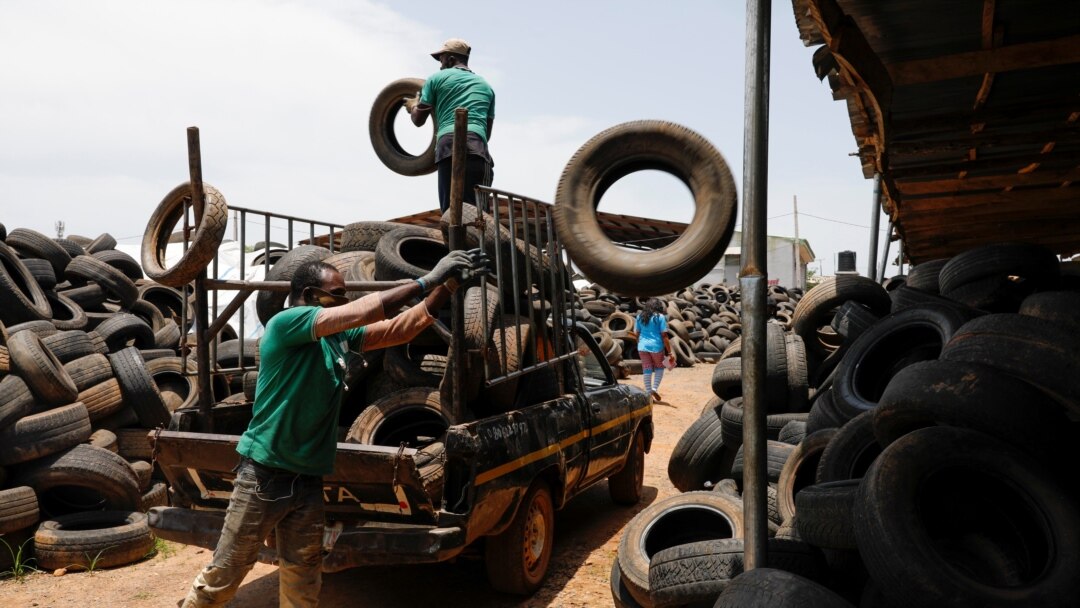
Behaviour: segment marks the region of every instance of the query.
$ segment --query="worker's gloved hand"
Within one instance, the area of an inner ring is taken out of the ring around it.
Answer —
[[[420,96],[419,91],[415,96],[405,97],[404,100],[404,106],[407,112],[412,113],[417,105],[419,104]]]
[[[473,261],[467,251],[456,250],[443,257],[429,273],[419,278],[418,280],[426,293],[438,286],[446,283],[449,279],[460,277],[463,271],[472,267]]]
[[[460,282],[463,284],[467,283],[479,277],[487,274],[489,270],[489,260],[485,252],[477,247],[466,252],[469,256],[471,261],[470,267],[463,270],[461,274]]]

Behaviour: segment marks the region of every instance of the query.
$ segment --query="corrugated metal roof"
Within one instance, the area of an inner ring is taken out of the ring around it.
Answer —
[[[914,262],[947,257],[972,246],[989,242],[1020,241],[1044,244],[1065,256],[1080,252],[1080,82],[1080,3],[1075,0],[908,0],[792,0],[801,39],[808,45],[824,44],[826,49],[815,54],[815,69],[827,75],[835,98],[846,101],[866,178],[881,171],[884,184],[884,204],[905,243],[905,253]]]

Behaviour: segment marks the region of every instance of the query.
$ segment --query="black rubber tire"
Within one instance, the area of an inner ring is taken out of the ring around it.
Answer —
[[[793,412],[808,412],[809,385],[807,356],[804,342],[801,337],[792,334],[784,336],[786,359],[786,376],[787,396],[784,411]]]
[[[0,242],[0,322],[8,325],[37,320],[48,320],[51,316],[51,308],[44,292],[14,250]]]
[[[74,258],[67,267],[66,275],[69,279],[76,278],[96,283],[109,295],[116,299],[122,307],[129,308],[138,298],[138,289],[132,280],[122,272],[105,262],[90,255]]]
[[[130,313],[115,313],[97,326],[94,331],[104,339],[110,351],[115,352],[126,348],[129,344],[139,349],[151,349],[155,347],[155,338],[153,330],[145,321]]]
[[[370,404],[355,420],[349,429],[345,441],[373,445],[399,446],[402,441],[412,447],[421,447],[420,437],[440,437],[451,424],[442,407],[438,388],[406,388],[390,394]]]
[[[179,326],[174,320],[168,319],[160,329],[154,332],[154,349],[166,349],[175,353],[179,350],[179,346],[183,336]]]
[[[215,360],[219,367],[228,369],[240,367],[252,368],[256,367],[256,353],[258,350],[258,344],[256,339],[246,339],[242,341],[237,339],[223,341],[218,345]],[[243,345],[243,358],[240,357],[241,341]]]
[[[23,486],[0,490],[0,536],[32,526],[38,522],[40,517],[36,494],[32,488]]]
[[[720,409],[720,414],[722,421],[722,435],[724,443],[735,448],[743,444],[743,398],[739,397],[728,401]],[[766,438],[770,440],[777,440],[781,429],[789,422],[793,420],[806,420],[808,415],[804,413],[783,413],[766,415]]]
[[[153,465],[149,462],[145,460],[135,460],[130,462],[130,465],[137,478],[140,492],[144,492],[150,487],[151,475],[153,471]]]
[[[1018,311],[1020,314],[1039,318],[1068,326],[1075,331],[1080,331],[1080,319],[1077,315],[1077,311],[1080,311],[1080,291],[1049,291],[1030,295],[1023,300]]]
[[[303,264],[314,261],[323,261],[332,254],[328,249],[323,247],[311,245],[301,245],[291,250],[274,265],[266,275],[266,281],[290,281],[296,270]],[[256,298],[256,310],[260,322],[265,326],[273,316],[282,310],[288,296],[288,292],[280,292],[260,291]]]
[[[248,400],[254,402],[258,380],[258,371],[249,371],[244,373],[243,378],[243,393]]]
[[[818,328],[828,325],[835,314],[833,310],[850,300],[862,304],[873,313],[879,316],[886,315],[890,311],[891,302],[889,295],[881,285],[870,279],[854,275],[841,275],[826,279],[805,294],[796,307],[792,323],[792,331],[803,338],[808,354],[821,360],[833,349],[822,343],[817,333]]]
[[[445,244],[441,233],[437,230],[412,226],[404,226],[388,233],[381,238],[377,247],[375,261],[376,279],[386,281],[418,278],[428,273],[449,251]]]
[[[555,520],[553,499],[547,483],[537,478],[525,494],[509,527],[501,533],[486,539],[484,560],[489,582],[496,591],[521,595],[531,595],[542,583],[546,575],[553,551]],[[533,555],[530,551],[539,544],[540,555]],[[523,545],[529,548],[523,551]]]
[[[766,451],[766,480],[771,483],[778,482],[780,475],[787,460],[795,450],[795,446],[777,441],[767,440]],[[744,471],[744,446],[740,445],[736,452],[731,468],[731,476],[742,488]]]
[[[21,378],[9,374],[0,380],[0,433],[18,420],[42,410],[42,406],[39,406],[29,388]]]
[[[87,440],[92,432],[86,408],[83,404],[78,402],[21,418],[12,425],[0,432],[0,465],[5,466],[27,462],[60,452]]]
[[[734,447],[723,440],[722,425],[719,411],[713,410],[703,414],[686,429],[672,450],[667,469],[669,479],[676,488],[683,492],[703,489],[706,482],[716,481],[729,475],[735,452]]]
[[[107,356],[119,384],[125,405],[132,408],[138,417],[141,426],[146,428],[167,427],[172,414],[165,404],[159,391],[138,350],[132,346]]]
[[[861,478],[882,450],[874,434],[873,419],[875,412],[867,411],[857,416],[841,426],[823,451],[817,468],[816,479],[819,483]]]
[[[195,376],[183,375],[183,358],[172,356],[150,360],[146,362],[146,369],[151,376],[166,407],[171,413],[181,408],[194,406],[198,401],[197,381]],[[194,361],[189,359],[189,368],[194,369]]]
[[[1022,449],[1029,454],[1046,460],[1059,444],[1068,442],[1060,432],[1069,426],[1063,412],[1048,396],[1024,381],[1001,373],[982,363],[936,360],[914,364],[902,370],[891,381],[874,413],[873,431],[880,445],[887,446],[905,434],[926,426],[942,425],[969,428],[988,434]]]
[[[47,260],[36,258],[27,258],[22,260],[23,264],[34,278],[40,287],[45,291],[53,290],[57,284],[57,278],[52,264]]]
[[[44,320],[36,320],[34,321],[29,321],[7,326],[6,331],[9,337],[21,332],[30,332],[36,334],[42,339],[60,332],[51,322]]]
[[[143,320],[155,332],[161,329],[165,323],[165,318],[161,311],[154,305],[144,300],[138,299],[128,308],[129,312]],[[112,310],[112,305],[108,304],[104,305],[107,310]],[[121,312],[121,309],[117,309],[116,312]]]
[[[99,309],[105,302],[107,297],[104,290],[99,286],[95,284],[87,284],[87,285],[64,290],[60,293],[74,302],[85,310],[90,309]]]
[[[124,408],[122,393],[118,381],[114,378],[110,378],[101,382],[94,384],[79,392],[78,400],[86,406],[90,420],[96,425],[100,425],[104,428],[111,428],[104,425],[104,420]],[[133,417],[134,412],[130,412]]]
[[[189,330],[194,321],[194,310],[191,302],[187,301],[179,290],[167,286],[144,280],[138,287],[140,300],[148,302],[160,311],[164,319],[170,319],[179,324],[186,311],[186,319]]]
[[[838,428],[846,422],[846,418],[838,411],[834,402],[831,388],[826,388],[818,393],[812,405],[806,421],[806,434],[810,434],[825,428]]]
[[[950,259],[948,258],[941,258],[920,263],[911,267],[905,279],[905,285],[910,288],[924,292],[934,294],[940,294],[939,277],[942,269]]]
[[[168,488],[167,484],[163,482],[155,482],[142,494],[137,510],[141,513],[145,513],[154,507],[164,507],[170,505]]]
[[[8,233],[5,243],[29,258],[37,258],[47,260],[53,268],[55,277],[64,276],[65,270],[72,259],[65,249],[58,244],[52,239],[41,233],[26,228],[17,228]]]
[[[122,251],[113,249],[101,251],[91,255],[96,258],[106,263],[120,271],[133,281],[139,280],[144,278],[142,268],[136,260]]]
[[[730,357],[719,360],[714,367],[712,375],[711,384],[714,396],[726,401],[742,396],[742,368],[741,357]]]
[[[619,505],[628,506],[634,505],[640,502],[642,495],[644,479],[645,439],[643,430],[639,430],[632,441],[622,468],[617,472],[608,477],[608,490],[612,501]]]
[[[1060,278],[1058,257],[1050,250],[1038,245],[1010,243],[998,243],[970,249],[953,257],[942,267],[939,277],[940,293],[946,297],[962,302],[970,306],[995,311],[1014,311],[1024,296],[1033,292],[1056,288]],[[985,298],[962,295],[966,287],[977,284],[986,285],[985,289],[977,290],[985,294]],[[1009,279],[1015,277],[1021,280]]]
[[[34,536],[35,556],[38,567],[48,570],[64,568],[90,568],[92,561],[94,569],[122,566],[147,557],[153,552],[154,539],[145,513],[123,511],[105,511],[65,515],[43,522]]]
[[[796,523],[800,537],[806,542],[818,547],[830,549],[853,550],[857,548],[853,519],[853,510],[860,481],[856,478],[815,484],[803,488],[796,497],[796,508],[798,515]]]
[[[786,424],[779,432],[777,440],[778,441],[792,445],[796,445],[804,439],[807,433],[807,421],[793,420]]]
[[[56,329],[61,331],[80,330],[85,329],[88,324],[88,318],[83,308],[63,293],[51,292],[46,292],[46,298],[50,305],[52,313],[51,322]]]
[[[854,522],[858,547],[869,573],[885,592],[903,606],[1074,606],[1080,591],[1080,545],[1070,540],[1080,538],[1080,507],[1049,472],[1017,449],[977,431],[945,427],[917,429],[890,444],[864,478],[855,502]],[[994,548],[1009,558],[1006,569],[986,549]],[[980,539],[979,546],[969,546],[973,539]]]
[[[651,559],[662,550],[693,542],[743,537],[743,523],[742,502],[721,492],[695,491],[680,494],[656,501],[643,509],[626,525],[617,553],[623,581],[631,595],[644,606],[650,606],[649,567]]]
[[[525,317],[508,314],[501,317],[495,324],[489,341],[488,356],[486,363],[488,377],[502,376],[522,368],[533,355],[532,350],[532,323]],[[512,410],[516,401],[519,382],[519,378],[512,378],[482,389],[476,405],[480,414],[487,415],[506,412]],[[518,352],[518,334],[519,328],[522,343],[520,358]]]
[[[951,307],[928,304],[902,310],[884,317],[855,340],[838,366],[831,391],[837,412],[847,419],[874,408],[889,381],[898,371],[913,363],[937,358],[953,335],[971,317]]]
[[[1080,332],[1063,331],[1062,327],[1051,321],[1018,314],[994,314],[973,319],[957,331],[942,351],[941,360],[962,361],[984,364],[1006,374],[1015,376],[1040,388],[1075,414],[1080,413]]]
[[[439,355],[418,353],[410,355],[410,345],[401,345],[386,349],[384,354],[383,369],[393,379],[400,384],[416,387],[439,387],[446,371],[447,359],[446,355]]]
[[[376,155],[385,166],[396,173],[407,176],[420,176],[432,173],[436,170],[435,157],[435,128],[432,129],[432,139],[427,149],[419,155],[414,156],[405,150],[398,141],[394,130],[395,120],[404,103],[405,98],[415,96],[423,86],[424,80],[417,78],[403,78],[390,83],[375,98],[369,118],[369,135]]]
[[[757,568],[737,576],[717,598],[713,608],[852,608],[851,604],[825,587],[798,575],[781,570],[769,568]]]
[[[874,314],[858,302],[850,301],[841,305],[831,323],[832,328],[848,342],[853,341],[867,329],[879,320],[881,316]]]
[[[481,286],[472,286],[466,289],[464,300],[464,335],[465,349],[479,351],[487,341],[487,336],[491,335],[498,314],[499,290],[493,286],[485,284]],[[465,398],[470,401],[476,398],[483,383],[483,373],[466,373]],[[477,354],[468,361],[469,368],[479,370],[483,365],[481,354]]]
[[[710,606],[734,578],[744,571],[744,539],[720,539],[679,545],[657,552],[650,561],[649,576],[649,589],[654,608],[671,608],[692,605]],[[814,580],[824,580],[826,573],[825,562],[821,552],[804,542],[772,538],[766,542],[770,566]]]
[[[665,294],[694,283],[712,269],[723,255],[734,231],[736,204],[736,189],[733,177],[722,155],[702,136],[682,126],[662,121],[632,121],[607,129],[586,142],[569,161],[559,181],[553,211],[556,229],[569,255],[586,276],[607,288],[625,295],[650,296]],[[605,191],[620,178],[640,170],[658,170],[670,173],[686,184],[695,200],[695,213],[686,231],[671,244],[654,251],[629,256],[614,244],[603,231],[596,216],[596,209]]]
[[[820,461],[821,456],[828,444],[836,433],[836,429],[824,429],[809,435],[798,445],[785,464],[777,484],[777,503],[780,514],[784,521],[788,521],[796,515],[795,504],[795,497],[802,489],[815,483],[817,467]]]
[[[152,214],[142,239],[141,250],[142,269],[148,278],[167,286],[178,288],[194,280],[213,260],[224,237],[228,218],[228,209],[224,198],[217,189],[204,182],[205,201],[202,216],[195,228],[195,233],[185,253],[174,266],[167,268],[165,264],[165,251],[174,227],[183,218],[185,198],[190,200],[191,185],[188,181],[176,187],[166,195]],[[92,253],[99,251],[92,246],[87,250]]]
[[[87,253],[82,243],[74,241],[70,236],[66,238],[52,238],[53,241],[68,253],[69,257],[73,258]],[[88,238],[83,243],[88,244],[91,242]]]
[[[102,233],[91,241],[84,247],[87,254],[93,254],[101,251],[113,249],[116,247],[117,243],[114,237],[108,233]]]
[[[77,330],[61,331],[42,339],[42,343],[61,363],[66,364],[80,358],[97,353],[97,348],[93,340],[86,332]]]
[[[38,335],[30,331],[23,331],[10,336],[7,344],[12,370],[24,380],[39,403],[43,405],[53,406],[71,403],[77,398],[78,390],[60,361],[44,344]]]
[[[341,252],[363,251],[372,252],[376,250],[379,241],[386,233],[407,225],[397,222],[366,221],[348,224],[342,229]]]
[[[613,602],[615,608],[643,608],[641,604],[632,596],[626,586],[621,574],[621,571],[617,555],[613,560],[612,568],[609,579]]]

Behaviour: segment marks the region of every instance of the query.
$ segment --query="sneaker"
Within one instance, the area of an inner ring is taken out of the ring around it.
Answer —
[[[660,395],[657,391],[653,390],[652,392],[651,390],[651,395],[654,402],[660,402],[663,400],[662,399]]]

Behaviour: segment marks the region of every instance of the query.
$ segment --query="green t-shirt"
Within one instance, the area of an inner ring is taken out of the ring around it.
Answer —
[[[466,69],[458,68],[449,68],[440,71],[428,78],[422,86],[420,102],[433,107],[433,114],[437,128],[436,139],[444,135],[453,133],[455,108],[462,107],[469,109],[468,131],[476,133],[486,142],[488,138],[487,121],[495,116],[495,95],[493,90],[484,78]]]
[[[349,358],[362,351],[364,328],[355,328],[317,340],[314,333],[315,319],[320,309],[311,305],[285,309],[271,319],[260,342],[260,364],[252,420],[237,445],[238,453],[267,466],[310,475],[326,475],[333,471],[339,413],[345,387],[344,381]]]

